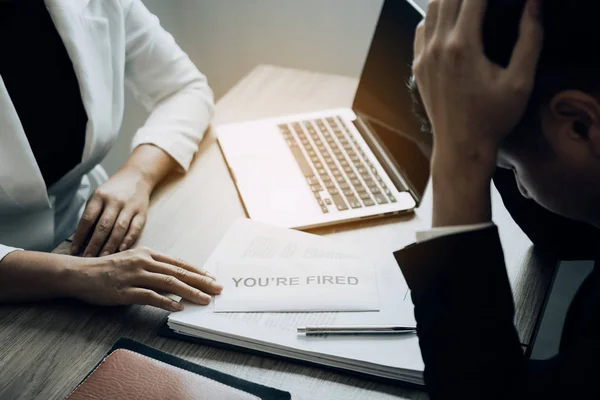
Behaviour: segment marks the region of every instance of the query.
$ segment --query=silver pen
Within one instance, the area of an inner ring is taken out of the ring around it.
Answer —
[[[391,325],[365,325],[361,326],[359,325],[353,326],[331,325],[309,325],[305,326],[297,327],[297,334],[304,334],[308,336],[312,335],[335,334],[341,335],[362,334],[399,334],[416,333],[416,327],[412,327]]]

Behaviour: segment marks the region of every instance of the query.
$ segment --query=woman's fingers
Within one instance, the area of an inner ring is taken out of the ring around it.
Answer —
[[[151,256],[154,260],[162,263],[166,263],[176,267],[180,267],[185,269],[191,272],[209,277],[213,280],[217,278],[208,272],[183,261],[183,260],[152,250],[151,251]]]
[[[148,305],[163,309],[167,311],[179,311],[183,310],[183,305],[167,297],[157,293],[152,290],[140,288],[132,288],[125,292],[124,298],[124,302],[130,304]]]
[[[144,213],[139,213],[134,216],[129,225],[129,228],[126,235],[122,241],[119,246],[119,251],[123,251],[129,249],[136,241],[139,237],[144,226],[146,221],[146,217]]]
[[[150,272],[173,276],[178,280],[187,284],[207,294],[217,295],[221,293],[224,288],[213,279],[205,275],[200,274],[180,266],[175,266],[169,263],[157,262],[145,268]]]
[[[103,213],[97,222],[92,236],[84,253],[84,257],[94,257],[99,255],[101,249],[105,243],[112,230],[116,220],[122,208],[116,203],[110,203],[105,206]]]
[[[115,253],[122,242],[126,234],[129,229],[131,222],[134,216],[132,211],[125,208],[120,213],[111,231],[110,236],[100,254],[104,256]]]
[[[194,303],[202,305],[206,305],[210,303],[212,297],[198,289],[181,281],[172,275],[149,272],[146,272],[137,279],[136,286],[155,290],[170,294],[174,294]]]
[[[87,204],[73,239],[71,253],[74,255],[78,255],[83,248],[85,242],[96,223],[103,209],[103,201],[98,196],[93,196]]]

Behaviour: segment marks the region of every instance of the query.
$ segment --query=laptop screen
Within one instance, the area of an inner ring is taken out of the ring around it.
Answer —
[[[358,129],[366,136],[371,136],[370,144],[376,155],[400,191],[408,189],[420,203],[429,177],[429,161],[427,148],[431,145],[432,137],[421,132],[419,120],[412,114],[412,99],[407,87],[407,83],[412,74],[413,48],[416,27],[423,18],[422,14],[407,0],[386,0],[383,6],[356,94],[353,107],[355,112],[368,129]],[[365,135],[365,131],[371,132]]]

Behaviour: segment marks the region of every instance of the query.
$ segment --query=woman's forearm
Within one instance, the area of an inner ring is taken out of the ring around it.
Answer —
[[[43,300],[71,296],[70,289],[72,273],[78,261],[76,257],[46,253],[26,251],[16,251],[7,255],[0,263],[0,303]]]
[[[152,190],[171,172],[177,168],[177,162],[163,150],[153,145],[148,144],[144,144],[137,147],[131,154],[125,164],[121,167],[120,172],[126,172],[137,173],[148,185]]]

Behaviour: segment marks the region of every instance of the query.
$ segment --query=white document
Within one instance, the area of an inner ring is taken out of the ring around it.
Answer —
[[[349,337],[333,335],[313,337],[298,335],[297,330],[299,326],[328,324],[349,325],[398,325],[415,326],[413,309],[407,285],[392,254],[382,254],[377,258],[356,254],[356,250],[339,244],[335,240],[298,231],[278,228],[254,221],[242,219],[233,224],[204,266],[211,273],[216,274],[219,260],[229,259],[262,260],[310,260],[314,261],[368,259],[373,262],[377,273],[380,307],[380,312],[268,313],[215,313],[214,302],[207,306],[200,306],[184,301],[185,309],[181,312],[172,313],[168,320],[169,327],[180,333],[279,355],[388,378],[422,384],[422,372],[424,367],[416,335],[353,336]]]
[[[287,259],[281,260],[251,260],[239,259],[219,261],[216,272],[217,279],[224,288],[222,294],[215,297],[214,312],[286,312],[379,311],[378,282],[372,263],[360,259],[315,261]]]

